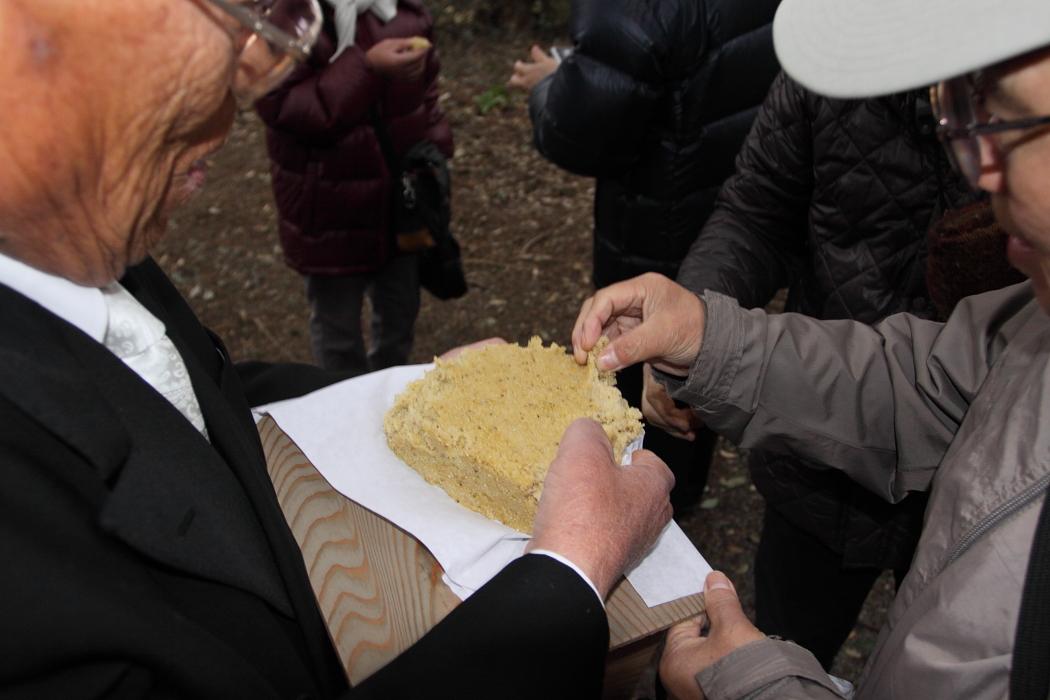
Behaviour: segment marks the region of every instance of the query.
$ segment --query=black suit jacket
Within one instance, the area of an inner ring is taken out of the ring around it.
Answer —
[[[186,362],[212,439],[210,445],[177,410],[99,343],[18,293],[0,284],[3,329],[0,341],[0,555],[6,572],[0,577],[0,697],[55,698],[122,697],[263,698],[338,697],[586,697],[599,694],[608,630],[604,612],[587,585],[570,569],[547,557],[533,555],[517,560],[451,614],[415,646],[357,688],[349,689],[313,597],[300,553],[276,501],[242,383],[219,339],[205,330],[158,267],[151,260],[129,271],[122,284],[161,320]],[[304,391],[325,381],[315,370],[262,371],[271,389],[275,375],[300,376]]]

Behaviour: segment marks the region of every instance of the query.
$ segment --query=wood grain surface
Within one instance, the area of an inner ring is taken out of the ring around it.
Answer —
[[[407,532],[335,491],[276,423],[267,416],[258,425],[267,460],[268,470],[284,514],[303,553],[310,580],[339,655],[352,683],[359,683],[407,648],[439,621],[460,601],[441,580],[442,568],[426,548]],[[605,697],[628,697],[640,671],[651,661],[661,635],[656,633],[703,610],[702,595],[693,595],[650,609],[624,578],[607,601],[611,638]]]

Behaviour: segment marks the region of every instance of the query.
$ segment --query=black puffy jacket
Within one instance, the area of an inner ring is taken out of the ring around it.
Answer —
[[[778,68],[771,40],[771,23],[779,0],[574,0],[570,27],[575,50],[553,74],[534,88],[529,102],[537,149],[552,162],[575,173],[596,177],[594,275],[596,285],[603,286],[650,270],[672,276],[710,212],[720,185],[733,171],[733,161]]]
[[[927,319],[935,313],[925,287],[926,230],[946,211],[974,200],[964,182],[952,172],[935,134],[928,101],[920,91],[865,101],[832,100],[813,95],[782,75],[776,79],[738,158],[737,171],[724,185],[713,212],[680,268],[678,282],[694,291],[712,289],[735,297],[744,308],[765,306],[780,288],[790,287],[786,309],[823,319],[851,319],[869,324],[893,313],[905,311]],[[754,451],[749,460],[755,485],[773,508],[841,554],[848,565],[890,567],[907,566],[921,523],[924,498],[912,495],[900,506],[891,506],[835,471],[820,470],[792,457]]]

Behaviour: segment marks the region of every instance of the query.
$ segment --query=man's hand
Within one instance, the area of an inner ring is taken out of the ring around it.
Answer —
[[[641,405],[643,414],[649,423],[676,437],[689,441],[694,441],[696,437],[695,430],[702,426],[702,422],[691,409],[678,407],[663,385],[652,376],[652,367],[648,363],[643,366],[643,389]]]
[[[558,63],[555,59],[537,46],[533,45],[530,52],[530,60],[524,61],[515,61],[512,75],[508,81],[508,86],[521,89],[529,92],[536,84],[556,70]]]
[[[651,452],[643,450],[634,453],[631,465],[621,466],[615,462],[609,441],[600,425],[589,419],[577,419],[566,431],[546,478],[533,529],[533,537],[525,550],[546,549],[566,557],[584,572],[604,599],[624,571],[648,551],[671,518],[670,491],[674,483],[674,477],[664,463]]]
[[[365,53],[366,64],[375,72],[390,80],[408,82],[420,80],[424,73],[429,46],[424,46],[413,38],[388,38],[377,43]]]
[[[705,311],[702,302],[694,294],[662,275],[649,273],[603,288],[583,303],[572,333],[574,357],[581,365],[586,363],[588,354],[603,334],[612,341],[598,358],[598,368],[604,370],[616,370],[644,361],[667,373],[685,376],[699,352],[704,328]]]
[[[669,629],[659,668],[660,679],[671,700],[703,700],[704,694],[695,679],[696,675],[738,648],[766,637],[745,617],[734,586],[722,572],[711,572],[705,581],[705,614],[699,618],[676,625]],[[699,635],[705,621],[709,623],[709,633],[705,638]]]

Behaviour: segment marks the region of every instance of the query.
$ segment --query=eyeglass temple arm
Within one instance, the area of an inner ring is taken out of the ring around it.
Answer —
[[[209,0],[213,3],[238,20],[242,25],[261,37],[275,47],[289,54],[299,61],[307,61],[312,47],[267,22],[253,11],[241,5],[225,0]]]
[[[953,128],[947,128],[942,119],[939,131],[943,137],[950,139],[965,138],[977,135],[991,134],[1014,130],[1026,129],[1038,126],[1050,124],[1050,115],[1015,120],[994,122]]]

